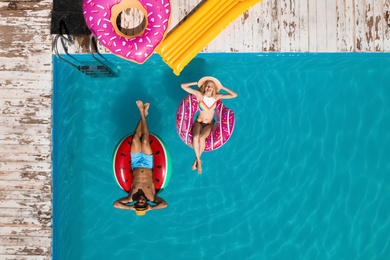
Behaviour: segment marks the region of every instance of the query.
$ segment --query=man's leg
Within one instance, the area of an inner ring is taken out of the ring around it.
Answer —
[[[146,155],[151,155],[153,154],[152,149],[150,145],[149,138],[149,132],[145,116],[148,114],[149,104],[150,103],[145,103],[145,104],[142,108],[142,110],[140,106],[141,120],[142,137],[141,140],[141,148],[142,152]]]
[[[142,150],[141,144],[142,128],[142,118],[141,118],[135,130],[132,141],[131,149],[131,153],[140,153]],[[139,108],[141,106],[143,109],[143,105],[142,101],[137,101],[136,103]]]

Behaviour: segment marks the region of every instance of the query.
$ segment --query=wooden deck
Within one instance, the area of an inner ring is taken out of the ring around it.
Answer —
[[[52,4],[50,0],[21,1],[1,0],[0,5],[0,111],[0,259],[51,259],[51,218],[52,214],[51,185],[52,168],[51,164],[52,88],[52,41],[53,37],[50,33],[50,16]],[[390,52],[390,0],[264,0],[234,22],[205,48],[203,52]],[[192,0],[172,0],[172,13],[171,28],[173,28],[191,12],[200,2]],[[76,37],[77,44],[68,50],[72,53],[86,53],[86,37]]]

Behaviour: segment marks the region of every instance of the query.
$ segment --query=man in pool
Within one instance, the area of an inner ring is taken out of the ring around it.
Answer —
[[[113,206],[116,208],[122,209],[135,210],[137,215],[145,215],[146,211],[150,210],[161,209],[167,207],[167,204],[165,200],[157,196],[153,179],[153,153],[149,141],[149,132],[146,120],[148,114],[149,102],[143,105],[142,101],[137,101],[136,103],[140,111],[141,117],[133,136],[131,148],[131,159],[133,171],[133,177],[131,187],[129,191],[129,195],[116,201]],[[155,203],[157,205],[149,205],[148,201]],[[134,202],[136,202],[132,205],[126,205]]]

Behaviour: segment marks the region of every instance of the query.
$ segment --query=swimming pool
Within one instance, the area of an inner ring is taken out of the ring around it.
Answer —
[[[252,259],[390,259],[390,159],[390,54],[199,54],[177,78],[159,56],[154,55],[143,65],[134,64],[110,55],[105,56],[121,67],[121,76],[117,78],[95,79],[85,76],[54,57],[53,154],[53,259],[60,259]],[[168,144],[173,160],[173,170],[170,183],[161,196],[168,202],[168,208],[149,212],[143,217],[136,216],[134,212],[115,209],[112,205],[115,200],[126,195],[117,185],[111,175],[111,156],[117,142],[126,134],[134,130],[140,116],[134,101],[139,100],[151,102],[148,119],[149,130],[156,133]],[[175,130],[174,119],[177,106],[186,93],[180,87],[180,83],[196,81],[206,75],[217,77],[225,85],[238,93],[238,98],[223,102],[235,111],[236,123],[232,137],[221,149],[203,154],[203,175],[190,170],[194,157],[193,151],[181,141]]]

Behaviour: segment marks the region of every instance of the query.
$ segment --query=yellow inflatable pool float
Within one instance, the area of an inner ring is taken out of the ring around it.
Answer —
[[[179,75],[183,69],[197,54],[232,22],[236,19],[243,13],[262,0],[208,0],[163,41],[156,50],[157,53],[161,55],[162,59],[171,67],[176,75]]]

